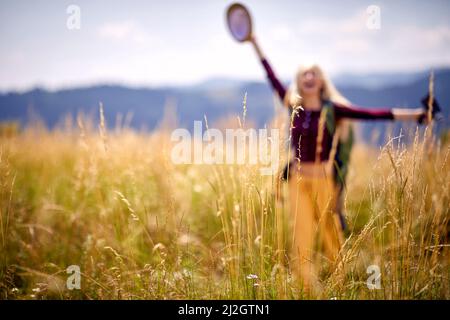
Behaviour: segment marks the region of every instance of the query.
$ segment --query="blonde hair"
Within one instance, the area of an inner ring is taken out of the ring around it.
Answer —
[[[330,79],[317,64],[309,66],[303,66],[299,67],[296,73],[295,78],[287,92],[284,103],[288,106],[293,107],[301,105],[301,99],[302,95],[299,86],[299,79],[305,72],[310,71],[314,71],[317,76],[322,80],[323,86],[321,92],[321,99],[326,100],[347,106],[351,103],[339,92]]]

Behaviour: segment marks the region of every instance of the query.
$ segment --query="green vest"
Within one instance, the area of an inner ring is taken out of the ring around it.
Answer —
[[[334,159],[334,178],[336,183],[339,187],[343,187],[345,183],[346,176],[348,172],[348,167],[350,159],[351,150],[353,145],[354,140],[354,136],[353,127],[350,125],[348,136],[344,139],[340,137],[338,143],[336,153]],[[330,101],[324,101],[322,112],[325,112],[326,122],[326,127],[330,135],[333,137],[336,130],[336,126],[335,111],[333,103]]]

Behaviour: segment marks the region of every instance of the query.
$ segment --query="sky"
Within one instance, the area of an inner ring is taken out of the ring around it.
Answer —
[[[53,89],[102,83],[114,83],[139,86],[189,85],[218,77],[263,80],[264,73],[250,45],[235,42],[229,35],[225,22],[225,10],[232,1],[218,0],[191,0],[187,1],[169,0],[126,1],[80,0],[63,1],[45,0],[0,0],[0,90],[26,90],[36,86]],[[254,22],[254,31],[263,50],[276,71],[284,79],[291,79],[299,65],[306,63],[319,63],[329,74],[352,73],[421,71],[433,67],[450,66],[450,0],[419,1],[415,0],[366,1],[362,0],[270,1],[266,0],[242,1],[250,9]],[[75,4],[80,10],[80,29],[69,29],[66,24],[71,15],[66,9]],[[380,8],[379,29],[367,27],[372,16],[366,9],[373,4]]]

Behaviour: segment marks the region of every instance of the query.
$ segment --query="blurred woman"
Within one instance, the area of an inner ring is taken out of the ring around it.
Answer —
[[[253,37],[252,42],[267,74],[268,79],[285,106],[291,109],[291,147],[295,160],[288,168],[291,218],[294,222],[293,249],[294,273],[303,284],[303,288],[308,291],[314,287],[317,282],[317,277],[313,262],[313,251],[317,248],[323,250],[331,264],[337,260],[343,241],[343,235],[340,221],[336,211],[338,204],[338,192],[335,181],[336,175],[334,160],[339,141],[345,141],[351,130],[347,120],[407,120],[416,121],[423,118],[425,114],[424,109],[398,109],[382,108],[372,109],[357,107],[349,103],[338,91],[318,65],[300,67],[291,86],[288,91],[279,80],[263,54]]]

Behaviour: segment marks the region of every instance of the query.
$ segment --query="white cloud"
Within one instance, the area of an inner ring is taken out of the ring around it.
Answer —
[[[352,16],[348,17],[344,17],[331,21],[328,19],[322,18],[306,19],[301,22],[298,27],[297,32],[301,35],[309,35],[322,36],[326,35],[339,34],[352,35],[364,33],[367,31],[366,22],[367,16],[365,11],[357,10]]]
[[[446,24],[442,25],[426,26],[409,25],[381,26],[381,30],[369,30],[366,25],[368,16],[365,10],[359,10],[349,17],[342,17],[333,21],[322,19],[304,19],[293,32],[291,50],[284,52],[284,56],[290,55],[292,59],[299,60],[310,59],[313,55],[318,62],[328,70],[334,73],[346,70],[365,71],[375,71],[419,69],[434,65],[450,64],[450,26]]]
[[[450,49],[450,26],[440,25],[432,27],[424,28],[420,28],[416,26],[407,26],[401,27],[393,34],[393,38],[404,45],[414,47],[419,50],[427,51],[443,49],[444,48]]]
[[[134,21],[121,21],[117,22],[112,22],[106,23],[100,26],[97,31],[98,36],[105,39],[117,41],[122,41],[127,40],[132,41],[138,43],[144,43],[150,39],[149,35]]]
[[[295,38],[295,36],[293,30],[288,26],[284,24],[281,24],[274,26],[270,31],[269,37],[275,41],[286,42],[291,40]]]
[[[351,38],[341,40],[341,41],[336,42],[334,48],[336,51],[336,53],[343,54],[350,54],[355,55],[355,54],[359,55],[368,53],[371,50],[372,46],[370,42],[360,37],[349,37]]]

